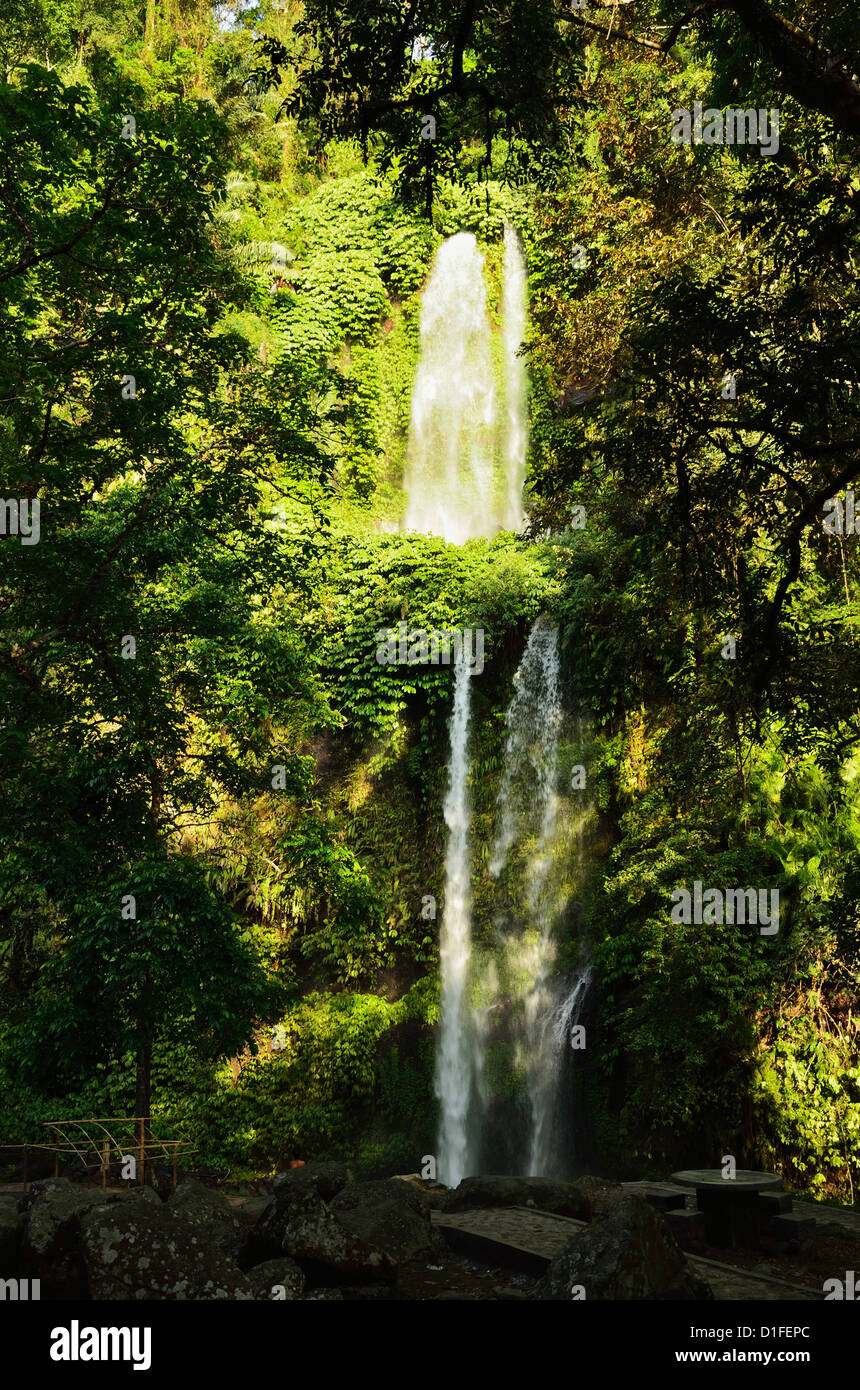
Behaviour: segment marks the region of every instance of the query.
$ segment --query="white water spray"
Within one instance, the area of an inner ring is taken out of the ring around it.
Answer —
[[[551,974],[557,950],[552,931],[553,912],[544,896],[555,838],[558,798],[556,787],[561,711],[558,630],[542,618],[534,624],[514,680],[515,693],[506,715],[505,771],[499,795],[500,825],[490,865],[491,876],[499,876],[516,840],[528,835],[533,845],[529,858],[525,921],[520,934],[507,940],[512,976],[519,980],[522,993],[522,1029],[517,1050],[525,1069],[530,1113],[528,1173],[542,1175],[549,1158],[547,1137],[558,1070],[550,1064],[547,1036],[548,1019],[552,1013],[554,989]]]
[[[485,535],[492,504],[494,392],[490,331],[483,274],[484,260],[471,233],[459,233],[441,244],[423,297],[420,322],[421,352],[412,394],[410,430],[404,484],[408,498],[404,529],[431,532],[459,544],[474,536]]]
[[[558,802],[556,788],[559,734],[561,723],[558,630],[540,617],[532,628],[521,663],[514,677],[515,692],[505,717],[506,737],[503,780],[498,797],[500,820],[489,868],[492,877],[499,877],[515,840],[528,830],[536,834],[536,848],[529,888],[529,905],[533,912],[538,908],[547,871]]]
[[[528,1174],[550,1175],[555,1159],[566,1041],[580,1013],[591,976],[587,966],[570,980],[554,975],[558,948],[553,925],[562,902],[557,900],[554,864],[559,849],[558,818],[560,800],[557,788],[562,711],[558,630],[542,617],[534,625],[514,680],[515,692],[506,715],[505,769],[498,798],[499,823],[489,867],[491,877],[501,876],[516,845],[523,851],[526,878],[518,927],[503,939],[504,973],[515,1007],[513,1018],[515,1057],[526,1084],[529,1119],[525,1161]],[[580,823],[577,858],[581,860],[582,848]]]
[[[494,375],[493,342],[484,276],[484,260],[472,233],[457,233],[440,246],[423,296],[420,323],[420,354],[411,400],[410,429],[404,478],[407,503],[403,529],[432,533],[458,544],[471,538],[491,535],[500,529],[520,529],[523,522],[521,495],[525,476],[527,378],[524,360],[518,355],[526,327],[526,270],[517,232],[508,225],[505,230],[502,305],[502,380],[505,413],[500,414]]]
[[[516,845],[527,876],[519,901],[517,929],[500,938],[498,947],[473,979],[469,847],[468,755],[471,670],[462,653],[455,664],[454,703],[449,725],[450,755],[444,813],[448,834],[440,944],[440,1038],[436,1063],[436,1094],[440,1103],[439,1178],[452,1187],[478,1167],[481,1125],[492,1102],[484,1059],[491,1033],[512,1010],[514,1052],[526,1084],[530,1126],[522,1159],[531,1173],[548,1173],[554,1161],[553,1143],[566,1043],[580,1013],[591,975],[587,967],[567,981],[554,974],[557,946],[553,929],[559,910],[558,761],[562,719],[558,631],[542,618],[534,624],[515,681],[515,692],[506,717],[505,769],[498,800],[500,822],[489,865],[491,878],[501,876]],[[472,234],[460,233],[440,246],[423,298],[420,327],[421,350],[413,391],[404,485],[407,496],[404,529],[434,533],[459,545],[470,538],[522,527],[527,444],[527,373],[521,350],[526,330],[526,272],[518,234],[506,225],[499,353],[502,411],[498,409],[482,255]],[[479,985],[484,1007],[473,1010],[470,996]]]
[[[468,744],[471,670],[463,644],[456,657],[453,707],[450,723],[450,754],[448,787],[443,813],[448,830],[444,902],[440,938],[440,1040],[436,1061],[436,1095],[440,1102],[439,1180],[453,1187],[468,1173],[471,1157],[468,1129],[473,1077],[475,1072],[471,1023],[467,1000],[471,946],[471,904],[469,854]]]

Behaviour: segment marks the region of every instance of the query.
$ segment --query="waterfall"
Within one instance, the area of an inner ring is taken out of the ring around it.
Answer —
[[[535,622],[514,680],[514,693],[505,717],[504,771],[497,800],[498,827],[489,862],[489,876],[498,880],[509,869],[509,892],[514,903],[514,926],[500,936],[498,948],[508,1011],[506,1030],[526,1091],[527,1133],[520,1153],[526,1173],[549,1176],[563,1157],[558,1139],[562,1124],[562,1087],[567,1065],[566,1043],[580,1015],[592,975],[587,964],[570,978],[555,974],[558,946],[553,926],[565,902],[556,865],[560,854],[558,768],[563,720],[558,632],[544,617]],[[486,1047],[489,1011],[486,1007],[474,1035]],[[577,821],[575,862],[581,870],[583,822]],[[577,744],[581,743],[582,727],[577,721]]]
[[[563,1100],[560,1084],[564,1069],[565,1051],[575,1026],[579,1024],[592,977],[591,967],[587,963],[552,992],[545,981],[539,993],[540,1007],[535,1007],[529,1020],[529,1039],[533,1064],[530,1076],[530,1093],[531,1127],[528,1161],[528,1173],[545,1176],[551,1170],[555,1156],[553,1141],[559,1130],[558,1117]]]
[[[412,394],[410,429],[404,483],[408,498],[404,529],[431,532],[456,543],[485,534],[492,509],[493,477],[493,431],[495,400],[490,331],[483,274],[484,260],[471,233],[459,233],[445,241],[438,250],[423,298],[420,320],[420,355]]]
[[[504,352],[504,380],[507,430],[504,445],[504,474],[506,482],[502,528],[520,531],[523,523],[522,492],[525,479],[527,440],[527,377],[524,359],[519,354],[525,336],[527,311],[526,268],[517,231],[507,222],[504,231],[504,255],[502,317]]]
[[[443,811],[448,833],[445,873],[445,891],[440,938],[440,1039],[436,1061],[436,1094],[441,1106],[439,1141],[439,1179],[453,1187],[468,1173],[471,1160],[468,1126],[475,1064],[472,1029],[467,1000],[471,951],[471,900],[469,866],[469,835],[470,813],[467,780],[471,666],[464,642],[455,657],[454,702],[450,722],[450,755],[448,787]]]
[[[558,630],[541,617],[532,628],[521,663],[514,677],[515,692],[506,715],[505,769],[499,795],[499,826],[489,869],[492,878],[500,876],[515,841],[527,838],[530,847],[524,918],[520,932],[506,941],[512,977],[519,981],[522,1007],[518,1052],[526,1075],[530,1120],[528,1172],[540,1175],[547,1162],[547,1141],[557,1070],[549,1040],[554,988],[551,974],[556,955],[556,943],[552,933],[552,909],[544,897],[553,849],[558,800],[556,785],[561,712]]]
[[[559,825],[559,750],[563,723],[558,629],[539,617],[529,636],[506,717],[505,759],[489,873],[514,906],[497,919],[495,948],[480,943],[484,963],[473,962],[470,862],[469,737],[471,668],[465,642],[455,658],[453,707],[449,724],[450,755],[444,817],[448,832],[440,942],[440,1032],[434,1088],[440,1104],[438,1172],[442,1182],[452,1186],[479,1167],[484,1129],[491,1111],[496,1129],[504,1129],[505,1109],[496,1104],[488,1055],[495,1042],[510,1050],[527,1099],[514,1101],[520,1115],[527,1111],[527,1134],[514,1152],[521,1125],[509,1126],[505,1139],[511,1162],[535,1174],[549,1173],[555,1163],[568,1040],[581,1012],[591,976],[587,965],[570,978],[558,975],[556,924],[567,899],[561,863],[565,851]],[[500,392],[495,389],[493,338],[487,307],[483,257],[472,234],[458,233],[440,246],[423,297],[420,322],[420,353],[414,384],[404,483],[407,496],[404,529],[433,533],[457,544],[501,529],[521,529],[527,446],[527,373],[520,353],[526,330],[526,269],[517,232],[505,225],[500,337],[496,337]]]
[[[420,319],[420,354],[413,388],[404,480],[407,501],[403,529],[432,533],[458,544],[475,537],[492,535],[501,528],[520,529],[523,519],[521,495],[525,476],[527,376],[524,361],[518,354],[526,327],[526,270],[517,232],[506,224],[503,261],[501,385],[505,408],[500,416],[494,366],[493,334],[488,313],[483,258],[472,233],[459,232],[440,245],[423,295]]]
[[[529,824],[537,829],[536,861],[529,891],[531,909],[537,910],[548,864],[547,856],[551,842],[557,804],[556,788],[558,745],[561,717],[558,640],[558,631],[540,617],[532,628],[522,660],[514,678],[514,695],[505,716],[506,734],[503,781],[498,796],[499,826],[489,866],[491,877],[499,877],[515,840]]]

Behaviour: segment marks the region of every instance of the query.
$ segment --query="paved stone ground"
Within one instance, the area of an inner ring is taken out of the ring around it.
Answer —
[[[472,1249],[476,1258],[481,1258],[479,1251],[494,1258],[507,1252],[509,1258],[536,1272],[550,1262],[577,1230],[583,1229],[586,1223],[524,1207],[513,1207],[476,1210],[452,1213],[431,1212],[434,1222],[456,1246]],[[821,1300],[823,1296],[821,1289],[739,1269],[703,1257],[687,1256],[709,1282],[717,1300],[764,1300],[768,1301]]]
[[[504,1247],[527,1256],[526,1262],[543,1269],[564,1246],[574,1233],[585,1226],[584,1222],[524,1207],[485,1208],[453,1213],[430,1212],[433,1223],[444,1231],[461,1232],[477,1237],[488,1245]]]
[[[798,1214],[815,1218],[819,1232],[826,1232],[828,1225],[833,1225],[835,1234],[837,1228],[846,1235],[860,1239],[860,1212],[844,1208],[832,1207],[818,1203],[792,1200],[792,1212]]]

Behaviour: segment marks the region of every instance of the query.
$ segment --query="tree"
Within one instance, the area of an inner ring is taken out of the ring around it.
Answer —
[[[286,726],[298,731],[323,707],[296,636],[273,620],[266,599],[282,577],[299,574],[302,558],[266,527],[262,493],[277,483],[276,457],[298,477],[323,466],[309,435],[294,424],[311,410],[285,372],[250,368],[237,338],[212,330],[241,286],[218,252],[210,211],[222,170],[223,129],[211,109],[178,100],[156,112],[116,82],[102,102],[32,66],[17,85],[0,87],[0,164],[3,170],[0,258],[3,430],[0,439],[0,489],[25,514],[41,506],[37,544],[10,533],[0,549],[0,650],[3,884],[6,924],[31,994],[12,990],[17,1057],[42,1079],[133,1049],[138,1057],[137,1113],[148,1114],[150,1049],[171,1021],[208,1056],[238,1045],[272,1001],[252,952],[237,930],[214,865],[201,856],[195,833],[225,799],[269,792],[273,758],[287,768],[287,790],[304,793],[309,762],[280,744]]]

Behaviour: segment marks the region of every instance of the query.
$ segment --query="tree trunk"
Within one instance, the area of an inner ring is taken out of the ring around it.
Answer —
[[[149,1141],[149,1122],[151,1099],[151,1042],[137,1052],[136,1069],[135,1120],[143,1120],[142,1134],[144,1145]],[[140,1184],[145,1184],[147,1179],[145,1154],[139,1157],[140,1172],[139,1178]],[[139,1125],[135,1128],[140,1133]]]

